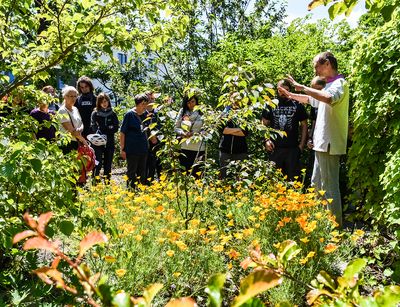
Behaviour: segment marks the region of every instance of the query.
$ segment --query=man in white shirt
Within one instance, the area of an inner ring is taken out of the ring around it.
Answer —
[[[342,209],[339,185],[339,178],[340,156],[346,153],[348,126],[349,87],[347,82],[342,75],[338,74],[338,69],[337,60],[331,52],[324,52],[319,54],[315,57],[313,62],[315,71],[317,76],[324,77],[327,83],[324,89],[320,90],[315,89],[299,84],[290,75],[288,79],[294,86],[297,91],[301,91],[305,94],[296,94],[286,91],[285,95],[302,103],[308,103],[315,107],[318,107],[318,111],[313,139],[315,154],[315,159],[312,180],[312,184],[319,190],[325,191],[325,198],[333,201],[327,205],[336,218],[336,220],[340,227],[342,226]]]

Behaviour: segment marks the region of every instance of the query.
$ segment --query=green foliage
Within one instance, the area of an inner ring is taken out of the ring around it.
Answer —
[[[339,1],[327,0],[314,0],[309,4],[308,9],[311,10],[321,5],[327,5],[333,2],[328,9],[330,18],[332,20],[336,17],[344,13],[346,17],[349,16],[354,8],[361,0],[343,0]],[[373,14],[379,15],[383,16],[386,21],[388,21],[393,18],[393,14],[396,9],[400,3],[398,0],[366,0],[365,5],[366,9]]]
[[[159,49],[168,39],[178,31],[183,35],[188,19],[176,7],[185,8],[188,2],[183,1],[123,1],[117,0],[102,2],[97,2],[90,0],[79,2],[72,2],[61,0],[31,1],[33,0],[13,1],[7,0],[0,3],[0,30],[3,35],[0,46],[1,59],[0,71],[12,72],[15,77],[14,81],[10,83],[3,77],[0,83],[0,97],[26,82],[43,82],[48,79],[52,68],[65,63],[68,69],[68,63],[74,63],[85,57],[89,53],[96,57],[103,53],[112,55],[112,48],[117,48],[121,50],[129,50],[133,45],[138,46],[143,43],[149,46],[151,50]]]
[[[374,223],[393,230],[399,224],[400,210],[399,198],[394,196],[398,191],[398,185],[396,179],[400,170],[398,150],[400,146],[398,135],[400,126],[399,121],[399,81],[400,71],[398,59],[400,55],[400,41],[397,34],[400,29],[400,23],[397,17],[379,28],[357,47],[354,53],[354,76],[353,80],[356,99],[353,112],[354,126],[353,143],[349,152],[349,161],[350,183],[355,191],[353,200],[360,204],[364,219],[369,219]]]
[[[388,286],[378,290],[375,292],[373,297],[363,296],[360,293],[359,288],[363,283],[363,276],[361,272],[367,264],[366,259],[355,259],[350,262],[345,269],[342,276],[339,276],[335,281],[331,276],[322,270],[315,280],[311,283],[314,288],[307,295],[307,302],[309,305],[324,306],[377,306],[385,307],[396,306],[400,301],[400,286]]]

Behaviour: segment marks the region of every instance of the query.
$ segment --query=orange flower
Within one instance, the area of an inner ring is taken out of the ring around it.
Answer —
[[[116,260],[117,259],[111,256],[104,256],[104,260],[109,263],[114,263]]]
[[[334,252],[338,247],[338,246],[332,243],[328,243],[330,244],[327,244],[324,250],[325,255],[326,254]]]
[[[155,208],[156,213],[160,213],[164,211],[164,207],[161,205]]]
[[[228,255],[230,259],[232,259],[236,260],[240,255],[240,253],[233,249],[231,249],[228,253],[227,251],[227,255]]]
[[[96,209],[96,210],[100,215],[104,215],[105,214],[105,210],[103,208],[99,207],[97,208]]]

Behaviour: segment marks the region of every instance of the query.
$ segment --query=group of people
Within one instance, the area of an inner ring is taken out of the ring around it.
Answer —
[[[348,133],[349,87],[343,75],[339,74],[337,60],[331,52],[323,52],[315,56],[313,63],[316,76],[312,81],[310,87],[299,84],[290,76],[278,82],[277,86],[278,94],[278,103],[275,107],[267,106],[262,113],[262,123],[280,132],[271,132],[271,138],[265,140],[265,148],[270,158],[289,180],[293,180],[300,175],[300,154],[306,146],[314,151],[315,155],[311,183],[316,189],[325,191],[324,197],[328,200],[328,207],[336,217],[337,223],[342,226],[342,208],[339,182],[340,156],[346,154]],[[186,97],[176,120],[176,131],[182,138],[188,138],[187,142],[182,142],[182,150],[181,163],[188,171],[197,160],[204,154],[205,146],[203,141],[197,139],[191,140],[191,136],[201,130],[202,122],[201,113],[194,107],[198,102],[197,97]],[[248,146],[246,140],[249,131],[243,128],[237,122],[228,119],[221,129],[221,136],[219,147],[220,177],[224,179],[227,175],[227,167],[230,161],[245,160],[248,156]],[[307,123],[308,115],[303,104],[308,104],[312,105],[311,118],[312,122],[310,132]],[[232,96],[232,105],[222,112],[226,114],[239,107]],[[289,91],[293,86],[297,93]],[[192,173],[197,174],[194,167]]]
[[[262,123],[274,129],[270,138],[265,140],[265,148],[269,155],[269,159],[292,181],[300,174],[300,154],[306,146],[314,150],[315,156],[312,178],[312,184],[319,190],[324,190],[326,199],[329,199],[329,208],[335,215],[338,223],[342,226],[342,210],[339,186],[339,168],[340,156],[346,153],[348,125],[349,92],[348,83],[338,72],[337,60],[331,52],[324,52],[317,55],[313,62],[316,75],[310,87],[299,84],[291,76],[277,83],[278,103],[275,108],[268,106],[262,112]],[[117,116],[113,110],[108,95],[104,93],[95,96],[92,81],[86,77],[81,77],[77,83],[77,88],[68,85],[62,90],[63,104],[58,110],[49,108],[46,104],[40,105],[37,110],[32,111],[31,115],[40,121],[44,115],[37,116],[42,112],[47,113],[57,111],[61,116],[61,129],[70,134],[72,141],[62,147],[64,154],[78,148],[78,143],[87,145],[90,134],[97,134],[106,136],[105,144],[99,146],[92,144],[95,152],[97,164],[94,170],[94,177],[99,176],[101,168],[104,167],[104,177],[109,180],[111,175],[111,168],[115,147],[115,133],[119,132],[121,157],[127,161],[128,186],[134,187],[138,180],[144,184],[154,179],[156,174],[160,175],[160,161],[156,154],[160,146],[160,140],[152,134],[152,130],[159,130],[161,123],[153,106],[156,95],[153,91],[134,96],[135,106],[124,115],[120,129]],[[202,160],[206,150],[206,142],[202,136],[203,124],[203,116],[200,110],[196,107],[199,103],[197,95],[186,95],[183,100],[175,122],[175,133],[181,144],[179,160],[184,170],[196,177],[201,173],[198,162]],[[229,117],[229,113],[240,107],[235,101],[236,97],[232,97],[232,104],[224,110],[223,115],[228,118],[221,128],[219,147],[220,177],[225,179],[229,162],[243,160],[248,157],[247,137],[249,132]],[[308,115],[303,104],[309,104],[313,107],[311,114],[312,126],[308,129]],[[289,91],[293,87],[297,93]]]

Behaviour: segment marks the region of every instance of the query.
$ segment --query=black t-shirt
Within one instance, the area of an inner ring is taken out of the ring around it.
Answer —
[[[284,148],[297,147],[299,144],[299,122],[306,120],[308,118],[307,113],[303,105],[293,100],[283,98],[279,98],[279,103],[275,109],[269,106],[263,110],[262,117],[269,121],[270,121],[270,126],[276,130],[285,131],[288,137],[283,136],[283,137],[277,134],[275,139],[271,138],[276,148]]]
[[[96,96],[92,93],[86,93],[88,94],[83,94],[79,96],[76,102],[75,106],[79,111],[84,127],[84,129],[82,133],[82,135],[86,137],[90,132],[91,116],[91,115],[93,111],[96,106]]]
[[[310,117],[311,121],[316,121],[318,109],[314,107],[311,107],[310,113]]]

